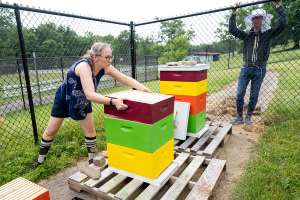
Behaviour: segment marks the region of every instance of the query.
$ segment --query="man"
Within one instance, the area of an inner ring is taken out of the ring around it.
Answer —
[[[281,33],[287,25],[287,14],[282,4],[282,0],[273,1],[278,17],[278,25],[275,27],[271,27],[271,20],[273,16],[271,14],[267,14],[265,10],[261,9],[253,10],[250,15],[245,18],[246,30],[239,30],[236,25],[236,14],[237,6],[233,7],[231,16],[229,22],[229,32],[236,37],[244,41],[243,56],[244,64],[240,72],[237,89],[237,96],[236,101],[237,115],[232,124],[242,124],[245,122],[248,126],[252,124],[252,115],[256,106],[261,86],[266,73],[266,67],[270,51],[270,43],[273,38]],[[244,122],[243,112],[244,98],[247,86],[250,81],[251,81],[250,97],[246,116]]]

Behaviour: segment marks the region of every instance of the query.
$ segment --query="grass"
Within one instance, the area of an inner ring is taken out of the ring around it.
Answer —
[[[270,65],[271,70],[280,73],[279,85],[272,103],[264,117],[268,126],[266,133],[260,139],[256,147],[255,155],[253,160],[249,161],[245,172],[235,189],[233,195],[233,199],[240,200],[256,199],[267,200],[295,200],[300,199],[300,112],[300,59],[296,62],[284,62]]]

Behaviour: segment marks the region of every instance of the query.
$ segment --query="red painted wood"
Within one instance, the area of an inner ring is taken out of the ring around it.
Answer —
[[[191,82],[195,82],[207,79],[207,70],[203,70],[201,71],[160,71],[160,80],[163,81],[174,81]]]
[[[128,105],[128,109],[123,111],[118,111],[114,106],[110,106],[104,105],[104,113],[128,120],[140,122],[148,124],[152,124],[160,120],[173,113],[174,109],[174,105],[175,97],[170,95],[166,95],[154,93],[149,93],[137,91],[127,91],[123,92],[108,95],[116,98],[123,98],[126,105]]]
[[[50,200],[50,196],[49,191],[47,191],[34,198],[34,200]]]

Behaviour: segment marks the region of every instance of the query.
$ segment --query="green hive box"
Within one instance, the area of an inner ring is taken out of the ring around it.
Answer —
[[[195,115],[190,115],[189,117],[188,124],[188,128],[187,132],[190,133],[195,134],[199,132],[205,125],[206,111],[202,111]]]
[[[174,130],[173,119],[173,114],[172,114],[158,121],[153,124],[148,124],[126,120],[118,118],[108,115],[105,116],[104,121],[105,133],[106,131],[107,142],[139,150],[144,151],[150,153],[154,152],[168,141],[173,137]]]

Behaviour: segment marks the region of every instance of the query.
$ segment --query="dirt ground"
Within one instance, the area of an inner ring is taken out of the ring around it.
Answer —
[[[233,128],[233,132],[226,144],[217,151],[216,156],[218,158],[227,160],[225,175],[221,178],[216,188],[213,193],[212,199],[217,200],[227,200],[231,199],[232,190],[244,171],[247,161],[251,158],[254,147],[264,130],[264,126],[258,122],[261,118],[261,113],[266,110],[273,97],[273,94],[277,87],[278,81],[278,74],[270,72],[266,75],[262,88],[259,99],[255,117],[256,122],[253,126],[249,127],[243,125],[235,126]],[[208,118],[212,121],[219,121],[224,116],[228,119],[232,118],[235,114],[235,98],[234,98],[236,87],[236,82],[234,82],[221,90],[221,91],[209,96],[207,108],[208,112]],[[70,200],[75,197],[79,197],[85,200],[94,200],[96,198],[84,192],[78,193],[71,190],[68,187],[67,181],[68,177],[77,171],[77,166],[73,166],[53,176],[46,180],[40,181],[39,184],[49,189],[52,200]],[[247,90],[245,103],[249,97],[249,89]],[[79,161],[83,163],[87,161]]]

